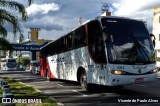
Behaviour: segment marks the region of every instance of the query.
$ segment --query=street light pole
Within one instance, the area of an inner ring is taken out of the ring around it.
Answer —
[[[30,41],[30,36],[31,30],[30,29],[26,30],[28,31],[28,38]]]

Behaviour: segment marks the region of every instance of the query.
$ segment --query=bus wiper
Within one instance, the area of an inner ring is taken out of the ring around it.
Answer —
[[[142,45],[139,41],[135,40],[135,44],[136,48],[137,48],[143,52],[142,54],[146,54],[145,55],[147,58],[149,62],[150,60],[150,59],[146,52],[145,53],[144,49],[143,49],[139,46],[141,45],[147,49],[146,46]],[[148,50],[149,52],[149,49]]]
[[[150,49],[139,41],[138,40],[138,44],[139,44],[146,48],[147,51],[150,52]]]

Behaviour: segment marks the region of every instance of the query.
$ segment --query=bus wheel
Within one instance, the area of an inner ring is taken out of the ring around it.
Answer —
[[[47,80],[50,81],[51,81],[50,75],[47,69],[46,73],[47,71],[46,76]]]
[[[80,76],[80,84],[82,88],[83,89],[90,90],[91,86],[91,85],[87,83],[87,77],[85,73],[82,73]]]

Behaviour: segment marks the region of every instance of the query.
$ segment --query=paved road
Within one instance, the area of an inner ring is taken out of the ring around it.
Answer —
[[[59,102],[63,103],[63,105],[70,106],[106,106],[119,105],[126,106],[135,105],[137,106],[142,105],[140,106],[160,105],[160,78],[156,81],[148,83],[139,84],[127,85],[125,86],[121,89],[112,88],[104,87],[100,86],[96,87],[96,90],[91,92],[83,90],[77,83],[57,80],[53,81],[50,82],[38,75],[32,75],[28,72],[24,71],[15,71],[5,72],[0,71],[0,77],[11,77],[15,79],[25,83],[33,87],[54,98]],[[151,103],[147,103],[149,102],[145,101],[149,99],[152,99]],[[154,103],[152,102],[156,102],[159,101],[159,103]],[[136,103],[133,103],[135,99]],[[125,101],[125,103],[123,102],[121,101]]]

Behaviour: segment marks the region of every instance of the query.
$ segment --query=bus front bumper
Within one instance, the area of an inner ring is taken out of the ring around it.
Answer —
[[[157,79],[157,73],[153,73],[153,74],[139,75],[127,75],[129,76],[125,75],[116,75],[112,74],[110,78],[108,79],[110,79],[108,83],[109,86],[114,86],[123,85],[130,84],[141,83],[153,81]]]

